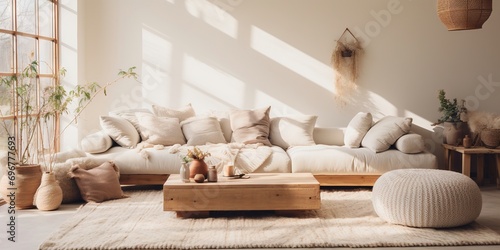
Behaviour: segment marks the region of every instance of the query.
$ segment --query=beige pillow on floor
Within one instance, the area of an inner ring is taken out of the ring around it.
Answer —
[[[186,142],[179,123],[179,119],[175,118],[159,117],[149,113],[144,113],[138,112],[136,114],[139,124],[140,134],[143,141],[149,143],[154,144],[158,144],[166,146],[177,144],[185,144]]]
[[[353,117],[353,119],[349,123],[346,129],[344,136],[344,145],[351,148],[359,148],[364,137],[371,127],[372,125],[372,117],[371,113],[360,112]]]
[[[179,109],[174,109],[160,106],[156,105],[152,105],[153,113],[157,116],[161,117],[176,118],[181,122],[191,117],[195,117],[195,112],[191,104],[189,104],[184,107]]]
[[[252,110],[236,110],[231,112],[230,117],[231,128],[233,131],[232,136],[232,140],[239,143],[249,144],[262,143],[267,146],[271,146],[269,139],[270,119],[269,114],[270,110],[270,106],[264,108]]]
[[[227,143],[222,132],[220,124],[217,118],[213,117],[193,117],[181,122],[182,131],[187,141],[187,145],[193,146],[198,145],[204,145],[208,143],[214,143],[212,144],[223,143]]]
[[[407,118],[391,116],[386,116],[374,124],[366,134],[362,141],[361,145],[368,148],[376,153],[384,151],[390,148],[396,141],[399,138],[403,135],[409,133],[411,128],[412,122],[412,118]]]
[[[291,115],[284,117],[276,117],[271,119],[270,132],[269,139],[271,144],[279,146],[285,150],[290,147],[295,146],[308,146],[316,144],[313,138],[313,131],[317,120],[317,116],[309,115]]]
[[[88,202],[95,202],[99,203],[107,200],[123,198],[124,195],[119,182],[119,173],[118,169],[113,162],[106,162],[101,165],[92,169],[88,170],[83,169],[77,164],[72,167],[68,173],[71,178],[75,179],[81,195],[84,200]]]

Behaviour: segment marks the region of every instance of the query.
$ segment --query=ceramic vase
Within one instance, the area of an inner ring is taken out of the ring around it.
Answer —
[[[202,174],[205,176],[205,180],[208,176],[208,167],[206,163],[202,160],[197,160],[195,159],[191,161],[189,169],[190,169],[190,178],[195,178],[193,177],[197,174]]]
[[[58,209],[62,202],[63,196],[62,190],[57,180],[56,181],[55,175],[51,172],[43,172],[41,183],[35,194],[34,199],[34,203],[39,210],[47,211],[54,210]]]
[[[444,127],[443,136],[444,134],[443,142],[450,145],[459,145],[461,144],[464,137],[468,132],[468,124],[465,122],[446,122],[444,123]]]
[[[181,163],[180,173],[180,177],[183,182],[190,182],[190,169],[188,163]]]
[[[14,171],[13,180],[9,180],[7,174],[4,173],[0,182],[0,187],[3,196],[7,200],[8,195],[13,194],[16,209],[27,209],[35,207],[33,204],[34,196],[38,187],[40,186],[42,173],[41,168],[39,164],[27,164],[25,165],[16,165],[16,170]],[[16,188],[11,190],[8,188]]]

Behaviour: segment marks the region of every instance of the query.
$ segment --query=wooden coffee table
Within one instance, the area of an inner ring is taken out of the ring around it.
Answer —
[[[283,211],[312,210],[319,209],[321,205],[320,194],[320,184],[311,173],[266,173],[264,174],[249,174],[250,178],[246,179],[235,179],[219,176],[218,182],[211,182],[197,183],[192,180],[188,183],[184,183],[178,175],[171,175],[163,186],[164,200],[164,211],[176,211],[178,216],[207,216],[210,211],[266,210]]]

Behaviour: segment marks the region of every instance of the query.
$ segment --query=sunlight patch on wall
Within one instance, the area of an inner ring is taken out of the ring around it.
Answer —
[[[142,59],[141,86],[144,99],[149,100],[150,103],[154,103],[166,105],[168,103],[161,103],[162,100],[166,100],[165,94],[169,92],[170,75],[169,75],[172,65],[172,44],[157,31],[149,27],[143,27],[142,32]],[[132,102],[142,102],[140,96],[132,96]],[[135,93],[138,91],[131,91],[131,93]]]
[[[366,107],[365,107],[368,111],[372,113],[374,120],[378,120],[385,116],[391,115],[392,116],[397,116],[398,114],[398,108],[388,101],[383,97],[371,91],[367,91],[368,99],[366,103],[365,102]]]
[[[271,117],[282,116],[284,116],[292,114],[301,114],[301,112],[293,108],[289,105],[280,101],[272,96],[267,94],[267,93],[257,90],[255,92],[255,106],[250,108],[252,109],[257,108],[261,108],[267,106],[271,106]]]
[[[207,64],[189,55],[185,55],[183,61],[184,63],[182,67],[183,71],[182,76],[184,81],[187,83],[189,90],[184,90],[183,93],[189,93],[189,97],[192,97],[193,92],[201,93],[195,100],[200,103],[210,103],[211,106],[234,107],[240,107],[245,101],[245,94],[249,95],[253,95],[253,93],[248,93],[245,88],[245,83],[236,77],[218,69],[214,68]]]
[[[432,122],[433,124],[434,122],[424,118],[417,114],[407,110],[405,110],[404,115],[404,117],[409,117],[413,118],[413,119],[412,123],[424,129],[429,131],[433,131],[434,127],[435,126],[431,126]]]
[[[233,38],[237,38],[238,27],[238,23],[236,19],[227,12],[221,7],[215,4],[218,2],[213,3],[206,0],[186,0],[185,3],[187,11],[193,16],[198,18],[202,20],[211,26],[225,34]]]
[[[255,50],[285,67],[307,79],[321,87],[333,93],[334,90],[333,85],[333,70],[327,65],[310,56],[287,43],[259,28],[252,25],[251,32],[251,47]]]

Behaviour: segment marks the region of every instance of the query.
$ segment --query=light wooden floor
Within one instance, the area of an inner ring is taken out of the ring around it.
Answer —
[[[7,242],[6,224],[8,223],[8,213],[6,205],[0,206],[0,249],[5,250],[31,250],[38,249],[39,244],[58,228],[58,226],[75,213],[80,204],[66,205],[61,206],[59,210],[55,211],[39,211],[35,209],[27,210],[18,210],[16,216],[17,232],[16,243]],[[483,204],[483,208],[480,216],[477,220],[477,222],[494,230],[498,233],[500,239],[500,190],[495,187],[482,187]],[[403,248],[406,249],[496,249],[500,249],[500,246],[466,246],[462,247],[437,247],[415,248]],[[393,250],[402,248],[378,248],[383,249]]]

